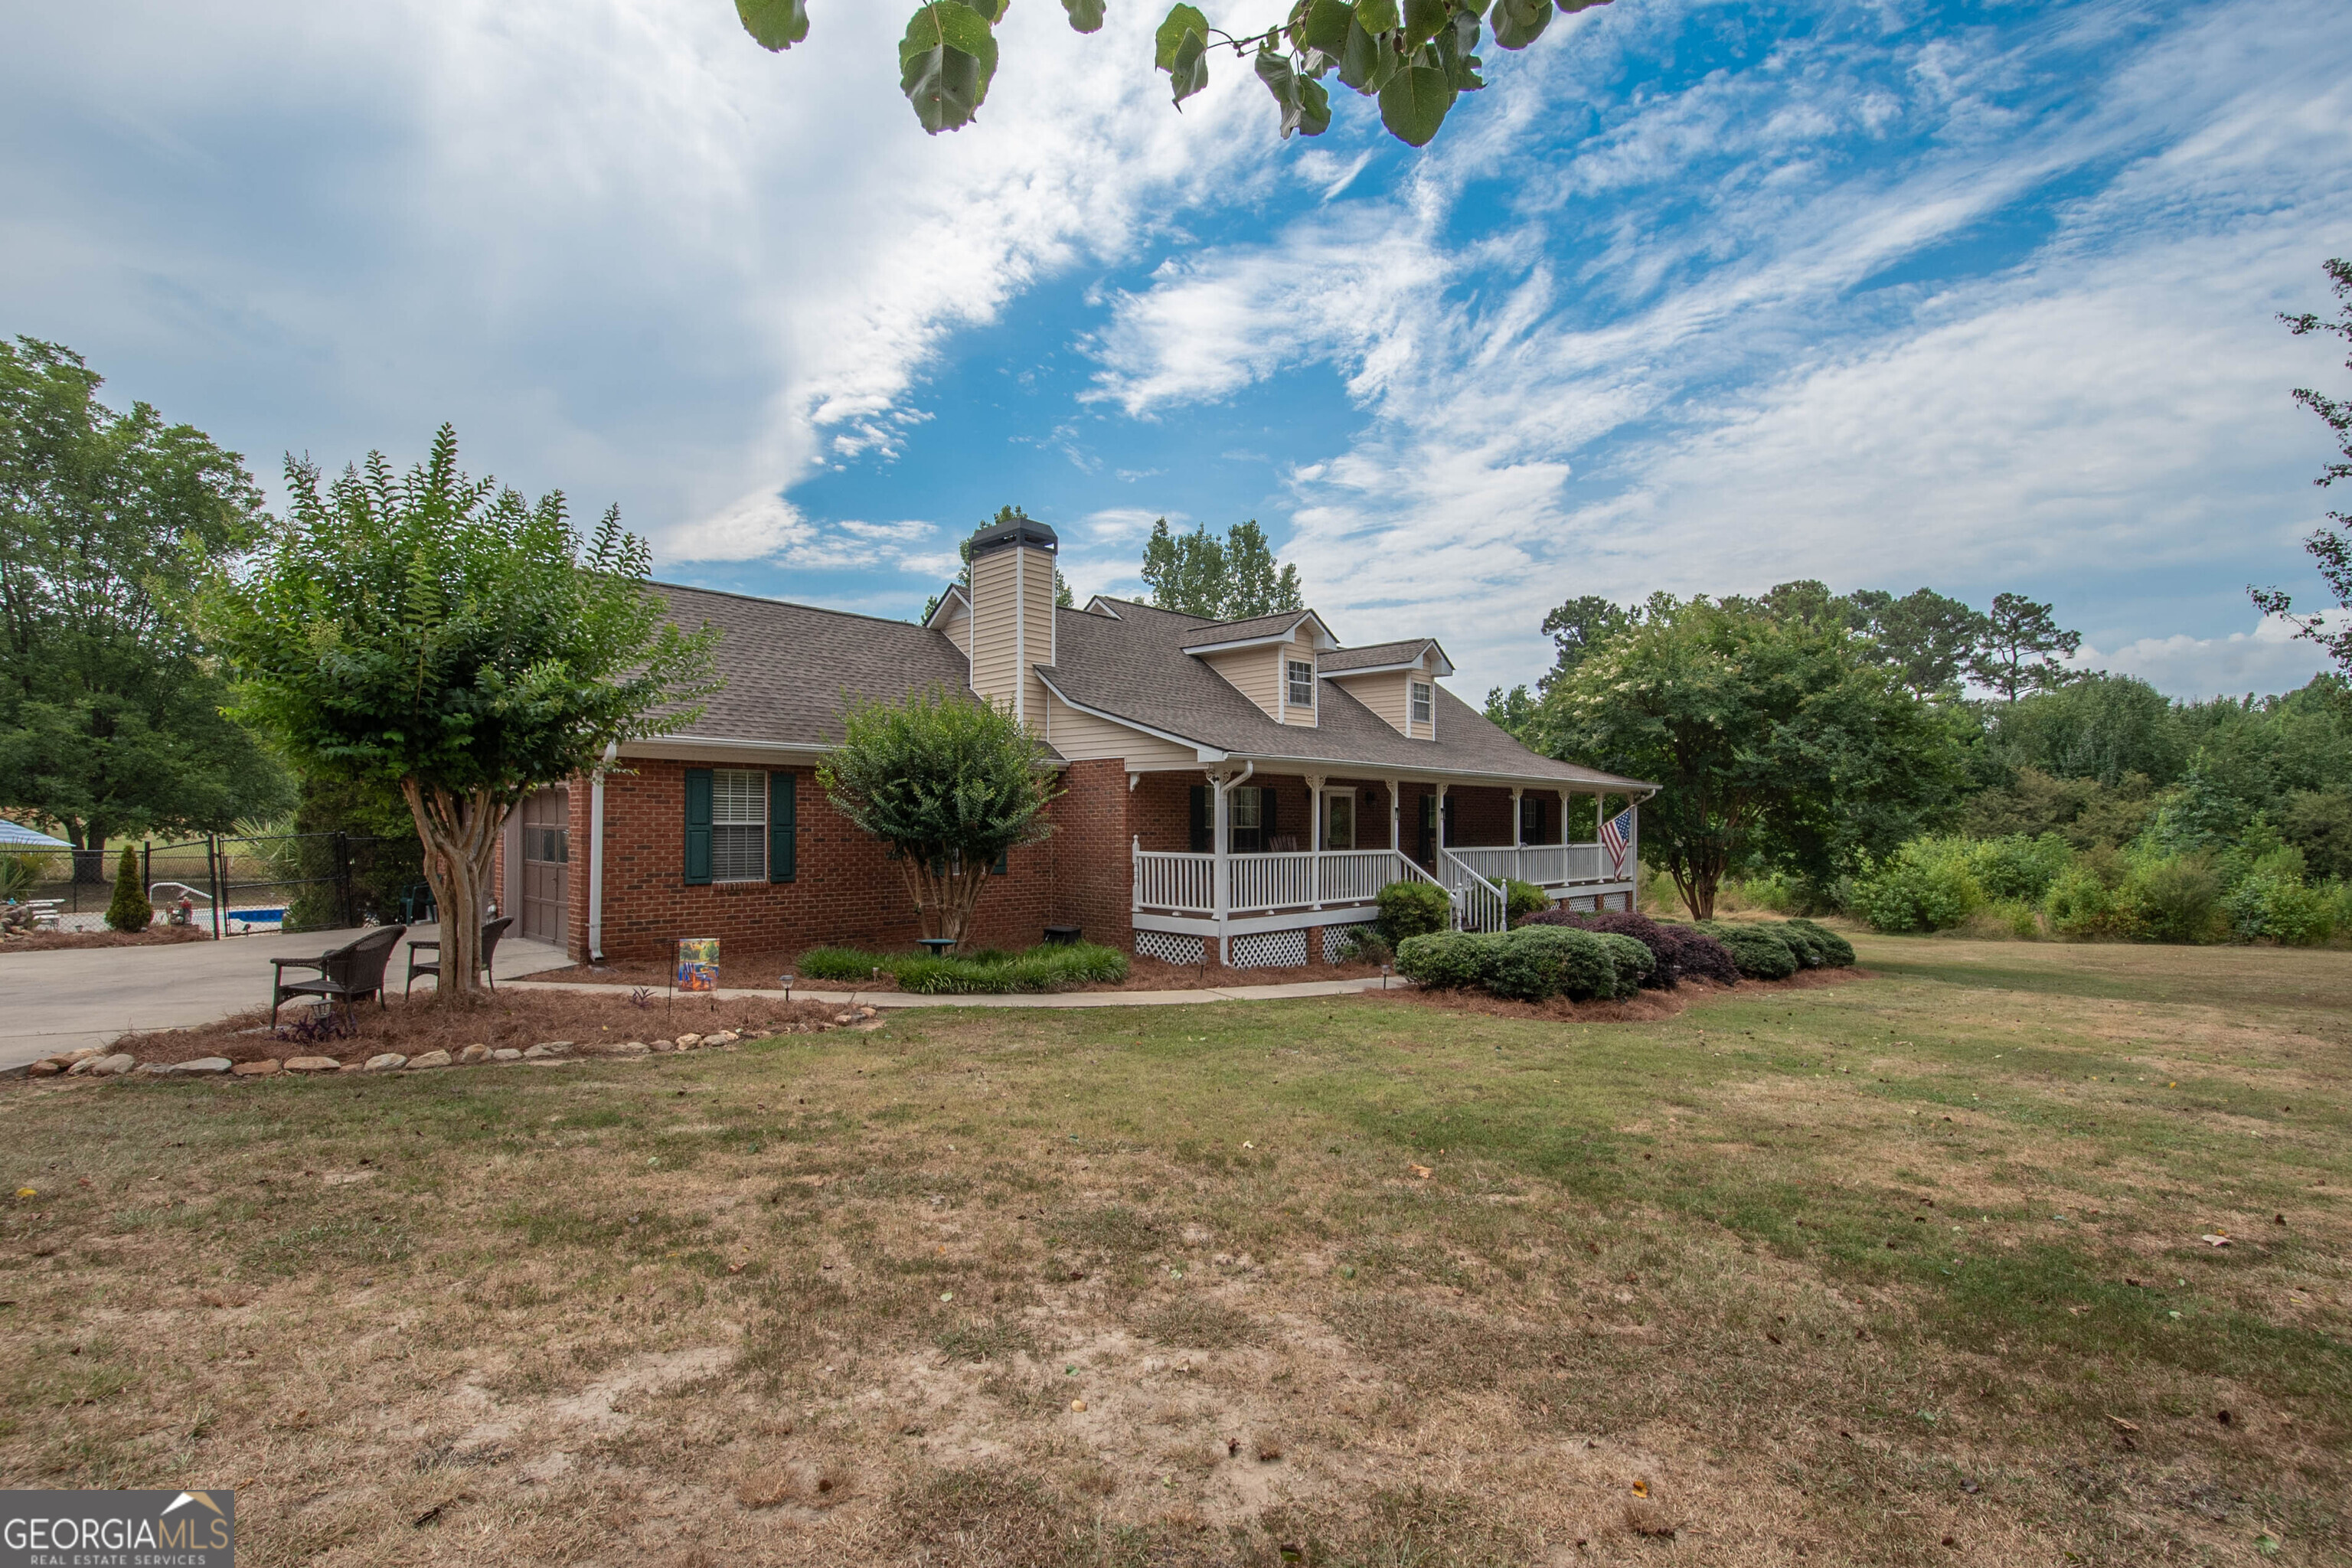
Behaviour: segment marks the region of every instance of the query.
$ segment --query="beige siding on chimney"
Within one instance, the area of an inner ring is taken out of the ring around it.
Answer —
[[[1018,712],[1034,733],[1043,731],[1045,692],[1033,668],[1054,663],[1054,557],[1045,551],[1017,548],[987,552],[973,563],[971,589],[972,610],[967,652],[971,661],[971,686],[978,696]]]
[[[1270,717],[1279,718],[1280,668],[1284,645],[1267,645],[1198,656],[1230,684],[1248,698]]]
[[[1130,767],[1198,765],[1194,750],[1078,711],[1048,693],[1048,742],[1058,754],[1073,762],[1110,758],[1123,758]]]

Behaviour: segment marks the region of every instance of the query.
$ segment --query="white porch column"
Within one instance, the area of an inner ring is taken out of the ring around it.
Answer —
[[[1443,851],[1449,847],[1446,827],[1445,800],[1450,784],[1441,782],[1436,787],[1433,810],[1433,861],[1440,867],[1443,863]]]
[[[1131,886],[1132,889],[1131,912],[1139,911],[1141,908],[1140,890],[1141,874],[1139,834],[1131,837]]]
[[[1401,806],[1401,780],[1391,778],[1385,781],[1390,801],[1391,849],[1393,854],[1401,852],[1400,821]]]
[[[1218,959],[1221,966],[1228,962],[1230,955],[1227,945],[1226,927],[1230,911],[1230,868],[1228,855],[1229,830],[1227,817],[1227,800],[1225,781],[1222,776],[1212,774],[1210,780],[1213,795],[1213,899],[1217,927]]]
[[[1564,787],[1558,790],[1561,806],[1561,837],[1559,841],[1563,847],[1571,842],[1570,836],[1570,811],[1574,791]]]
[[[1322,795],[1327,775],[1310,775],[1304,776],[1309,793],[1310,858],[1310,907],[1319,910],[1321,888],[1319,868],[1320,841],[1323,836],[1322,818],[1324,808]]]
[[[1524,831],[1522,815],[1522,802],[1525,786],[1514,786],[1511,791],[1512,846],[1514,850],[1512,876],[1524,880],[1520,853],[1524,841]]]

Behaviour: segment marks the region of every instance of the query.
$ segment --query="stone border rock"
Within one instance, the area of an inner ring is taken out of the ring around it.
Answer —
[[[41,1059],[0,1076],[84,1078],[88,1079],[217,1077],[232,1081],[281,1076],[302,1078],[331,1073],[424,1071],[449,1068],[598,1058],[635,1061],[655,1055],[731,1047],[740,1042],[765,1040],[793,1030],[722,1030],[708,1035],[686,1033],[664,1040],[576,1043],[569,1040],[542,1041],[523,1049],[469,1045],[455,1055],[438,1048],[413,1058],[395,1052],[382,1052],[361,1062],[318,1056],[232,1063],[226,1058],[209,1057],[179,1063],[140,1063],[131,1055],[90,1047]],[[879,1015],[874,1007],[860,1005],[817,1026],[819,1032],[840,1027],[879,1027]]]

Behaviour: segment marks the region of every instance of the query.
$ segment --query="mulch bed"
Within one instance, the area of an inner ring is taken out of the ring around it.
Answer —
[[[1376,963],[1314,964],[1292,968],[1234,970],[1216,965],[1180,965],[1140,955],[1132,956],[1125,982],[1072,987],[1078,992],[1118,992],[1198,989],[1377,977],[1381,973]],[[647,987],[660,993],[671,981],[671,966],[658,960],[610,960],[603,967],[576,966],[537,972],[518,981],[583,983],[625,987]],[[722,950],[719,981],[722,987],[781,992],[780,974],[798,972],[796,953],[751,952],[738,956]],[[794,991],[813,989],[832,993],[895,993],[898,988],[894,978],[886,973],[877,980],[796,980]]]
[[[1430,1010],[1526,1020],[1551,1020],[1580,1023],[1654,1021],[1676,1016],[1696,1003],[1719,995],[1821,988],[1878,976],[1860,968],[1803,970],[1782,981],[1742,980],[1735,989],[1699,978],[1687,978],[1669,991],[1644,990],[1623,1001],[1573,1002],[1562,996],[1534,1004],[1507,1000],[1475,990],[1423,990],[1412,987],[1364,993],[1369,997]]]
[[[41,931],[24,935],[11,935],[0,941],[0,954],[64,950],[176,945],[182,943],[214,940],[209,930],[202,927],[157,925],[141,932]]]
[[[657,996],[649,1006],[636,1007],[625,995],[542,990],[520,997],[504,991],[478,1008],[448,1010],[423,998],[381,1009],[365,1003],[355,1009],[356,1033],[349,1037],[307,1038],[297,1020],[308,1008],[282,1009],[278,1035],[268,1033],[267,1008],[243,1013],[202,1027],[122,1036],[106,1050],[132,1054],[140,1062],[173,1063],[218,1056],[236,1062],[321,1055],[352,1063],[388,1051],[413,1057],[441,1047],[455,1055],[469,1044],[523,1048],[544,1041],[569,1040],[576,1045],[667,1038],[682,1032],[746,1031],[807,1032],[832,1026],[843,1010],[839,1005],[764,999],[677,1001],[666,1007]]]

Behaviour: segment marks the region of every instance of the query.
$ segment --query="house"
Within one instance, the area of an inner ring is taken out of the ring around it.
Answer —
[[[1177,962],[1256,967],[1304,963],[1376,913],[1377,890],[1401,878],[1437,883],[1464,929],[1499,929],[1506,879],[1525,879],[1583,908],[1632,907],[1636,834],[1604,845],[1601,824],[1654,786],[1534,754],[1443,686],[1454,668],[1434,636],[1347,647],[1312,609],[1222,624],[1100,595],[1080,609],[1055,605],[1055,533],[1024,519],[974,535],[969,573],[921,626],[677,585],[658,587],[679,625],[719,626],[722,689],[698,721],[672,734],[624,746],[599,776],[529,799],[506,827],[496,882],[525,935],[563,942],[575,956],[660,957],[683,935],[768,952],[823,944],[902,946],[919,933],[902,881],[884,847],[830,811],[813,771],[839,736],[843,699],[898,699],[938,682],[1009,707],[1042,741],[1063,773],[1048,839],[1008,853],[975,915],[974,943],[1025,947],[1050,926],[1078,927],[1087,939]]]

